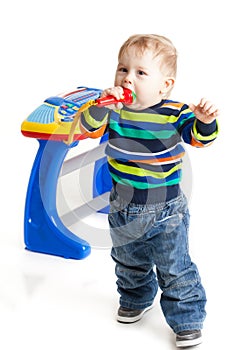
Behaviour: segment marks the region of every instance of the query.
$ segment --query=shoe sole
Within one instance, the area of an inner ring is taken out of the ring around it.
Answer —
[[[177,340],[176,342],[176,346],[180,348],[185,348],[194,346],[198,345],[202,343],[202,337],[200,337],[196,339],[184,340]]]
[[[153,306],[150,306],[146,308],[138,315],[133,317],[128,317],[117,315],[117,317],[116,318],[119,323],[126,323],[124,324],[134,323],[138,321],[143,317],[146,312],[153,308]]]

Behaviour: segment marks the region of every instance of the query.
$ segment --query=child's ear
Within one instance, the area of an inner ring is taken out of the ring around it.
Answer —
[[[160,92],[165,95],[169,93],[169,92],[173,87],[175,82],[175,78],[171,77],[167,77],[164,81],[163,86],[164,87],[162,87]]]

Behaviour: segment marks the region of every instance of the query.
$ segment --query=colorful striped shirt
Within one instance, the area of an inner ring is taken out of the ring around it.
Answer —
[[[196,147],[205,147],[211,144],[215,139],[218,133],[218,129],[216,121],[210,124],[205,124],[196,119],[193,113],[186,104],[169,100],[162,100],[160,103],[147,109],[139,111],[135,111],[130,109],[125,106],[120,110],[110,111],[104,108],[92,107],[83,113],[80,119],[80,129],[90,137],[98,137],[102,136],[104,132],[108,131],[109,135],[106,151],[109,170],[114,184],[128,200],[130,196],[133,202],[142,203],[148,202],[150,196],[152,201],[156,201],[162,196],[159,194],[166,192],[166,198],[172,197],[179,189],[179,184],[181,180],[182,168],[182,158],[185,152],[184,148],[182,144],[184,142]]]

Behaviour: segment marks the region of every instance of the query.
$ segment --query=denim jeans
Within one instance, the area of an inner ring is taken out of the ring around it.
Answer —
[[[117,285],[120,296],[120,306],[135,309],[143,309],[153,304],[159,286],[162,291],[160,301],[162,310],[168,324],[175,333],[185,330],[201,329],[206,315],[205,309],[206,297],[200,278],[197,267],[191,260],[189,253],[188,240],[189,214],[186,197],[182,192],[179,196],[167,202],[143,205],[139,204],[128,203],[117,194],[113,187],[110,197],[110,210],[109,217],[110,231],[113,245],[111,255],[116,264]]]

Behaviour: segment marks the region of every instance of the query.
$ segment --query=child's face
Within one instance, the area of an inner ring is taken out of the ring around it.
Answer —
[[[164,94],[170,90],[174,82],[174,78],[168,78],[161,72],[158,57],[154,58],[153,52],[147,48],[142,54],[138,53],[135,47],[129,47],[122,56],[118,64],[115,76],[115,86],[121,86],[129,89],[135,92],[136,96],[136,101],[132,105],[128,105],[129,108],[136,110],[144,109],[159,103],[162,99]]]

